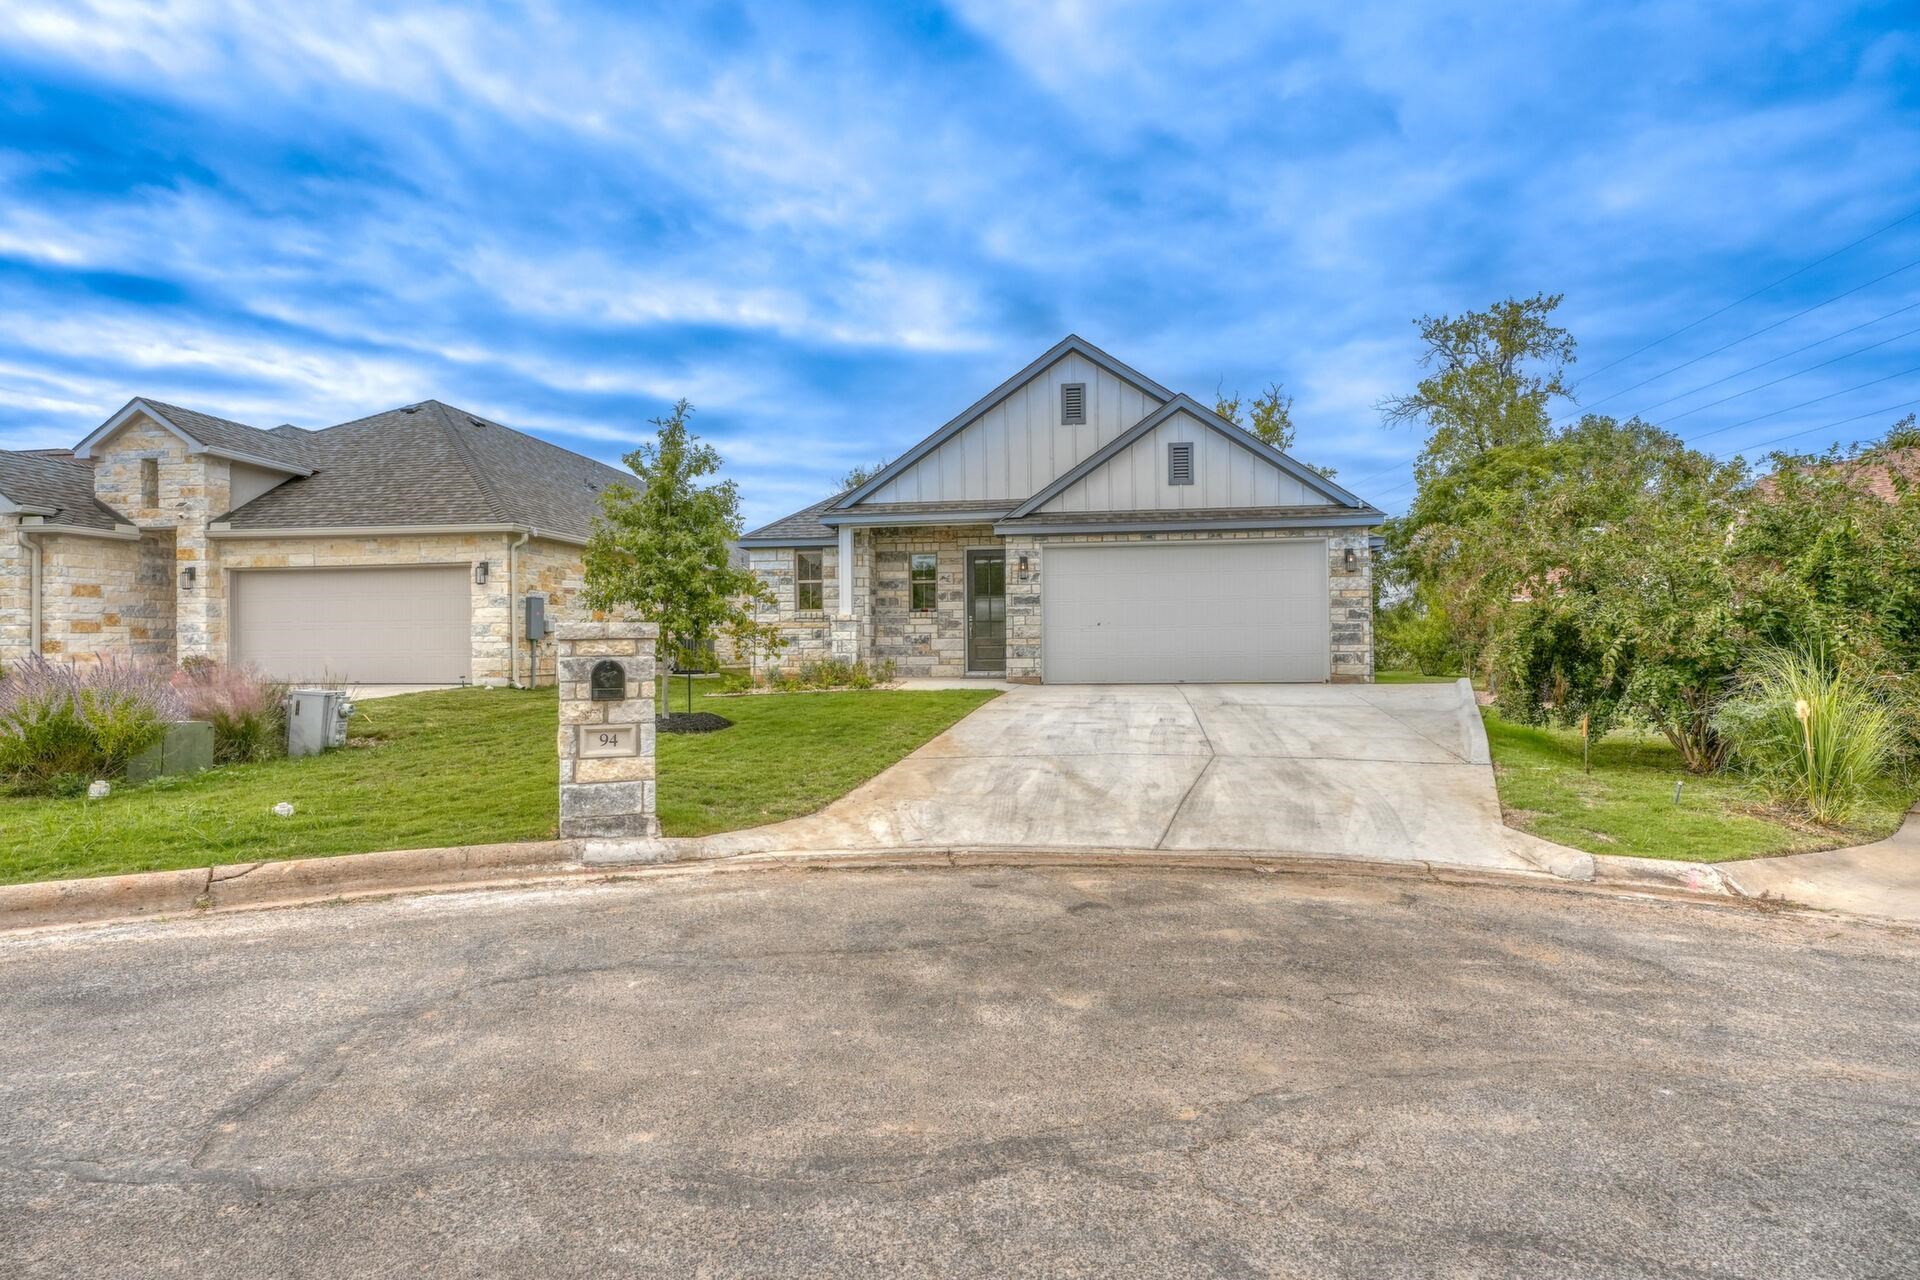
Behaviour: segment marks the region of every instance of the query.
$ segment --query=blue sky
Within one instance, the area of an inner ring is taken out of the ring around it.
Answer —
[[[69,445],[136,393],[260,424],[322,425],[434,396],[611,460],[648,436],[647,420],[685,395],[759,522],[816,499],[848,465],[896,454],[1070,330],[1195,396],[1279,379],[1297,396],[1298,452],[1393,511],[1404,508],[1416,435],[1382,427],[1374,403],[1418,379],[1413,316],[1554,290],[1581,344],[1579,398],[1609,413],[1641,410],[1725,451],[1801,430],[1795,444],[1875,434],[1920,395],[1920,264],[1918,216],[1628,361],[1600,367],[1920,208],[1920,33],[1911,4],[1300,4],[1251,7],[974,0],[936,5],[348,4],[11,0],[0,8],[0,447]],[[1622,389],[1862,284],[1866,287],[1633,390]]]

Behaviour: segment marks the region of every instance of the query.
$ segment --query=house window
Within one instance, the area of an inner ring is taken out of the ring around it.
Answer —
[[[910,559],[910,608],[916,612],[935,612],[937,601],[937,559],[934,553],[914,553]]]
[[[1078,425],[1086,423],[1086,387],[1084,383],[1067,383],[1061,385],[1061,424],[1066,425]]]
[[[1193,446],[1191,442],[1173,442],[1168,445],[1168,485],[1193,485]]]
[[[148,508],[155,508],[159,506],[159,469],[158,460],[153,458],[142,458],[140,464],[141,506]]]
[[[824,610],[823,571],[823,551],[802,549],[795,552],[795,609],[801,612],[817,612]]]

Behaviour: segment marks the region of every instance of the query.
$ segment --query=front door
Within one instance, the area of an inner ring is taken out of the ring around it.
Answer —
[[[1005,623],[1005,557],[1002,551],[969,551],[967,555],[968,611],[967,650],[967,669],[969,673],[1004,674],[1006,668]]]

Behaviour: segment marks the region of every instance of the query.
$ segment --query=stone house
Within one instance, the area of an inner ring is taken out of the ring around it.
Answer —
[[[1365,681],[1372,679],[1372,535],[1384,513],[1184,394],[1172,391],[1071,335],[936,430],[865,483],[749,533],[739,543],[778,601],[769,617],[788,640],[784,664],[820,657],[894,662],[902,676],[997,676],[1026,682]]]
[[[581,614],[582,554],[601,488],[631,479],[626,473],[434,400],[323,429],[259,428],[148,399],[134,399],[70,451],[0,452],[0,664],[34,652],[78,662],[106,656],[247,663],[284,678],[408,684],[525,683],[531,671],[552,677],[553,643],[526,643],[526,598],[539,597],[549,620]]]

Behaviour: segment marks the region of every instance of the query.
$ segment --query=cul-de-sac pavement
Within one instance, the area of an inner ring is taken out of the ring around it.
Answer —
[[[699,873],[14,935],[0,942],[0,1244],[15,1276],[1083,1275],[1896,1277],[1912,1274],[1920,1191],[1915,1099],[1920,1093],[1920,944],[1912,934],[1837,918],[1562,890],[1440,883],[1422,875],[982,867],[941,871]]]

